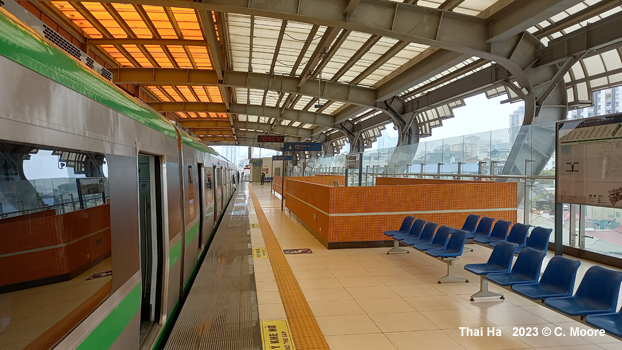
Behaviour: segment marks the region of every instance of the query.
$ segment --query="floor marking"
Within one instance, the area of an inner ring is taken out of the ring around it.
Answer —
[[[256,223],[253,223],[251,224],[250,225],[251,230],[253,228],[260,228],[260,224]]]
[[[262,341],[264,350],[294,350],[296,349],[292,339],[290,328],[287,320],[275,320],[271,321],[261,321],[262,331]]]
[[[258,248],[253,248],[253,258],[256,259],[266,259],[268,258],[268,254],[266,248],[264,247],[256,247]]]
[[[260,225],[270,261],[272,267],[283,305],[291,331],[292,336],[298,350],[329,350],[329,347],[312,312],[281,248],[255,195],[251,185],[249,185],[249,189]],[[264,350],[268,350],[271,348],[264,348]]]

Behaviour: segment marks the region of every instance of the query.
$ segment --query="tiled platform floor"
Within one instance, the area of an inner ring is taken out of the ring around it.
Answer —
[[[437,284],[437,280],[445,274],[445,264],[413,250],[410,254],[386,255],[387,248],[327,250],[286,211],[280,211],[280,198],[272,194],[269,182],[265,185],[253,184],[253,189],[282,248],[310,248],[314,254],[286,255],[290,265],[324,335],[332,350],[455,349],[561,349],[569,350],[622,349],[622,342],[612,337],[570,337],[570,327],[589,327],[505,290],[506,301],[469,302],[469,296],[480,288],[478,277],[463,270],[463,264],[485,262],[492,250],[473,244],[474,252],[466,252],[457,263],[456,272],[469,277],[470,283]],[[255,260],[260,320],[284,319],[285,315],[269,260]],[[551,327],[561,327],[565,336],[512,336],[513,327]],[[494,327],[501,330],[501,337],[462,337],[459,327]],[[253,247],[264,247],[260,228],[250,228]],[[258,223],[251,201],[249,223]],[[583,262],[580,275],[589,267],[589,262]],[[503,290],[492,285],[493,290]]]

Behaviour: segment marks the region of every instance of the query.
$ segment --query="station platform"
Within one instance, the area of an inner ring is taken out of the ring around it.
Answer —
[[[570,328],[592,329],[583,324],[529,300],[495,286],[489,288],[494,291],[505,291],[505,300],[469,301],[471,295],[479,290],[478,278],[463,269],[464,264],[486,262],[491,251],[488,247],[469,245],[474,251],[465,253],[456,263],[456,271],[470,279],[468,283],[437,283],[446,274],[446,264],[414,250],[409,254],[386,255],[388,248],[327,249],[306,230],[286,208],[281,212],[281,198],[267,185],[242,183],[219,229],[166,346],[173,349],[172,342],[178,337],[186,338],[184,349],[310,349],[355,350],[463,349],[621,349],[622,342],[610,336],[571,336]],[[210,266],[223,265],[221,260],[223,237],[236,233],[250,240],[251,246],[243,247],[243,240],[236,243],[250,261],[237,270],[245,284],[236,283]],[[241,288],[236,296],[251,312],[240,312],[234,298],[220,300],[227,303],[214,312],[214,299],[206,295],[202,274],[213,277],[211,291],[220,294],[232,285]],[[559,336],[516,334],[521,327],[530,327],[558,329]],[[225,343],[221,339],[235,337],[243,329],[250,340],[242,346],[239,342]],[[234,332],[229,327],[238,327],[230,322],[227,313],[246,319],[246,326]],[[468,336],[460,327],[484,330],[484,336]],[[583,260],[577,282],[592,264]],[[194,323],[183,320],[190,313]],[[490,328],[495,331],[495,336],[485,334]],[[553,255],[550,251],[542,269]],[[210,337],[221,342],[205,342]],[[248,233],[240,228],[248,224]],[[204,314],[199,308],[212,310]],[[217,278],[225,278],[223,284]]]

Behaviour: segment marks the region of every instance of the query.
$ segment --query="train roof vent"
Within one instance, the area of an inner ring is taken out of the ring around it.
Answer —
[[[43,22],[13,0],[0,0],[0,5],[27,25],[73,57],[81,61],[96,72],[106,79],[112,82],[112,73],[107,69],[90,57],[71,42]]]

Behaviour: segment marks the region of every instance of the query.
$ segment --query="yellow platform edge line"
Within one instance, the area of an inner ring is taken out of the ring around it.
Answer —
[[[317,322],[280,246],[273,232],[254,192],[251,185],[249,185],[250,192],[262,233],[277,285],[292,334],[294,344],[297,350],[329,350],[328,344]]]

